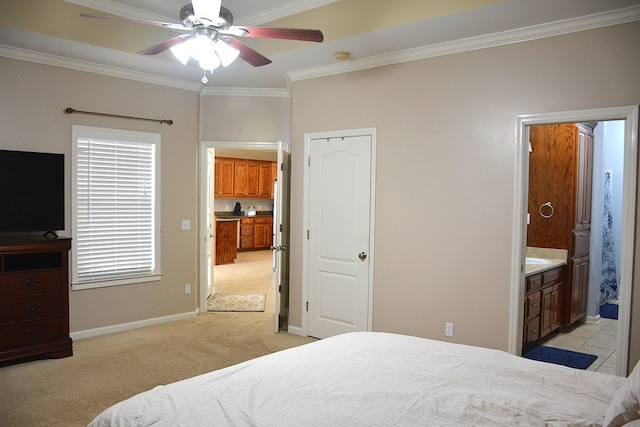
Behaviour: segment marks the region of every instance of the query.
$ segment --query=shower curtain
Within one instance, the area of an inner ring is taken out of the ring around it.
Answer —
[[[604,187],[603,230],[602,258],[600,292],[600,305],[610,301],[618,299],[618,288],[614,246],[611,207],[611,179],[612,171],[609,170],[605,172]]]

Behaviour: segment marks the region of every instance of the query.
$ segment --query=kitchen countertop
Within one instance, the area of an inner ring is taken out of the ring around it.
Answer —
[[[216,219],[221,221],[228,220],[237,220],[241,218],[266,217],[273,217],[273,211],[257,211],[255,216],[246,216],[243,211],[241,215],[234,215],[233,212],[215,212]]]

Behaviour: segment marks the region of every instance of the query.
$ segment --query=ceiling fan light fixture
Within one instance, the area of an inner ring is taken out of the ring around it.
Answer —
[[[219,39],[214,42],[214,47],[217,54],[223,67],[226,67],[232,63],[236,60],[240,53],[238,50],[228,45],[225,41]]]
[[[191,56],[192,48],[191,44],[193,39],[190,39],[182,43],[172,46],[170,49],[174,56],[184,65],[186,65]]]

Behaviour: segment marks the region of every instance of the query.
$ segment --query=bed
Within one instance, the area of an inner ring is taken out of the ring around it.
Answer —
[[[388,333],[354,332],[333,337],[268,355],[185,380],[157,387],[127,399],[107,409],[90,423],[89,427],[120,426],[387,426],[593,426],[607,425],[619,414],[637,412],[640,373],[638,368],[627,378],[580,370],[525,359],[501,351]]]

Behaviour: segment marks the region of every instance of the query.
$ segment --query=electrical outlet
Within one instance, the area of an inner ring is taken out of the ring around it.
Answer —
[[[191,285],[190,283],[186,283],[184,287],[184,290],[185,294],[190,294],[191,292]]]
[[[186,219],[187,220],[182,220],[181,225],[182,230],[190,230],[191,226],[190,220]]]
[[[453,323],[451,323],[447,322],[445,325],[445,335],[448,337],[453,337],[454,335],[454,327]]]

